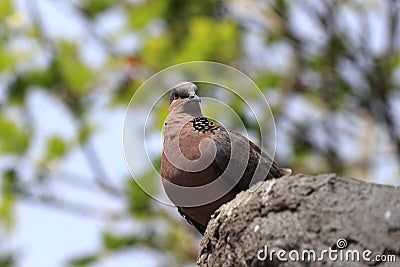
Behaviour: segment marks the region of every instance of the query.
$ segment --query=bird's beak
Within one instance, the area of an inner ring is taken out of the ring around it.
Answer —
[[[192,101],[197,102],[201,102],[201,100],[199,96],[193,93],[189,95],[189,99]]]

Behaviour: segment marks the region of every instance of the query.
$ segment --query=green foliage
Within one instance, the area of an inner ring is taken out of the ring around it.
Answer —
[[[155,122],[152,126],[154,131],[160,131],[161,133],[162,128],[167,117],[169,112],[169,102],[167,101],[165,101],[159,104],[159,108],[156,111],[156,115]],[[160,165],[154,164],[154,166],[158,166]]]
[[[144,219],[152,213],[151,209],[151,205],[152,197],[147,193],[152,193],[152,194],[156,193],[155,189],[155,185],[151,185],[154,178],[149,174],[145,175],[139,179],[140,183],[146,186],[146,189],[151,188],[155,190],[152,192],[146,192],[132,179],[127,179],[128,195],[128,203],[129,211],[135,218],[140,219]]]
[[[390,60],[390,66],[389,66],[391,71],[395,71],[395,70],[400,68],[400,52],[398,53],[396,53],[395,56],[393,56]]]
[[[163,245],[170,251],[175,252],[177,262],[184,263],[189,259],[198,257],[197,256],[197,251],[188,247],[188,243],[189,244],[193,243],[193,236],[184,234],[182,234],[182,230],[177,227],[170,227],[166,236],[165,241],[166,243]]]
[[[156,1],[150,0],[133,6],[128,12],[130,26],[135,29],[142,29],[154,20],[163,20],[166,24],[166,30],[159,34],[150,36],[144,40],[141,55],[143,64],[154,69],[158,70],[171,65],[188,61],[197,60],[210,60],[228,63],[238,57],[240,49],[239,44],[240,31],[237,24],[231,20],[227,19],[216,19],[212,15],[218,11],[221,1],[207,1],[197,2],[169,0],[165,1]]]
[[[17,126],[15,122],[12,121],[0,116],[0,153],[9,154],[23,154],[28,146],[29,132],[22,128]]]
[[[171,1],[168,0],[164,1],[151,0],[147,1],[143,1],[142,3],[136,4],[128,8],[128,16],[129,26],[134,29],[141,29],[148,25],[148,23],[155,19],[159,19],[166,12],[168,5]]]
[[[16,262],[15,257],[13,254],[8,254],[0,253],[0,267],[11,267],[15,266]]]
[[[77,44],[73,43],[64,41],[59,43],[59,47],[60,51],[57,57],[57,63],[60,69],[62,79],[66,88],[71,92],[74,97],[80,98],[86,96],[91,90],[90,84],[93,82],[94,75],[92,70],[89,69],[82,61],[79,57]]]
[[[262,74],[256,77],[257,84],[262,90],[271,89],[279,87],[283,84],[284,81],[282,77],[279,75],[271,73],[262,73]]]
[[[79,6],[80,10],[87,16],[90,18],[93,18],[104,11],[109,10],[107,9],[118,1],[100,0],[83,0],[85,1],[80,1]]]
[[[7,230],[11,230],[12,227],[14,222],[13,218],[13,214],[15,206],[15,199],[13,195],[9,193],[2,196],[0,204],[0,221]]]
[[[11,103],[19,105],[23,105],[26,98],[26,93],[30,90],[32,86],[37,86],[46,89],[51,88],[55,84],[57,77],[54,73],[54,69],[45,69],[43,70],[36,70],[30,71],[17,75],[14,80],[9,86],[8,92],[8,96]]]
[[[4,47],[0,47],[0,73],[6,70],[7,70],[13,66],[13,63],[14,59],[12,54],[8,53]]]
[[[168,65],[168,63],[173,61],[173,58],[175,49],[173,40],[168,32],[162,35],[154,37],[148,40],[144,46],[142,53],[143,62],[148,66],[157,69],[161,69]]]
[[[176,62],[182,62],[196,60],[214,60],[222,62],[231,62],[238,54],[238,32],[237,25],[230,20],[216,21],[207,17],[194,17],[190,22],[188,28],[188,35],[177,57]]]
[[[15,104],[21,105],[25,101],[25,97],[28,90],[31,85],[29,78],[25,76],[17,75],[19,76],[16,76],[14,81],[10,84],[9,89],[9,94],[10,102],[12,102]]]
[[[96,127],[92,125],[84,124],[81,128],[79,132],[78,139],[79,144],[81,144],[81,145],[85,144],[88,140],[97,130],[97,128]]]
[[[2,20],[7,16],[11,14],[13,10],[13,5],[12,0],[2,0],[0,6],[0,17]],[[1,73],[1,69],[0,71]]]
[[[199,16],[193,18],[188,22],[187,31],[187,35],[181,42],[174,40],[171,32],[167,32],[161,35],[150,38],[144,43],[142,56],[143,61],[146,65],[156,69],[164,68],[164,67],[188,61],[205,60],[211,60],[221,62],[229,62],[233,60],[238,56],[239,52],[238,38],[239,34],[237,25],[229,20],[216,21],[208,17]]]
[[[164,252],[170,252],[174,253],[176,263],[180,266],[190,261],[196,257],[196,251],[188,244],[193,244],[193,239],[191,235],[184,234],[186,230],[175,223],[169,226],[165,233],[157,234],[157,223],[149,222],[146,229],[139,234],[130,235],[124,234],[114,234],[109,232],[103,233],[103,241],[106,251],[119,251],[130,247],[141,246],[146,246]]]
[[[89,256],[85,256],[73,259],[68,262],[70,266],[77,267],[83,267],[88,266],[91,264],[95,263],[100,258],[96,255],[87,255]]]
[[[0,208],[0,222],[6,230],[11,230],[13,225],[14,217],[13,217],[15,205],[15,189],[17,185],[17,175],[15,170],[11,169],[2,173],[1,180]]]
[[[54,136],[48,140],[47,148],[48,150],[47,151],[46,160],[50,160],[58,159],[64,156],[68,150],[69,146],[67,142],[60,137],[58,136]]]
[[[116,250],[123,249],[127,247],[136,245],[138,244],[149,243],[149,238],[141,238],[135,235],[128,236],[124,235],[119,236],[109,233],[104,233],[103,236],[103,243],[106,249],[111,250]]]

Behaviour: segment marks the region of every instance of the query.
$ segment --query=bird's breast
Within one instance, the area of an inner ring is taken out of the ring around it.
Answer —
[[[214,146],[212,139],[212,132],[206,132],[196,131],[193,125],[193,121],[187,121],[185,124],[181,125],[169,122],[164,129],[164,143],[161,164],[161,176],[165,179],[176,184],[184,186],[197,186],[204,185],[215,180],[218,176],[213,164],[215,155]],[[200,143],[202,144],[200,149]]]
[[[212,184],[212,191],[217,192],[220,197],[211,199],[203,204],[193,207],[177,204],[176,199],[194,198],[191,196],[182,196],[186,191],[178,192],[171,184],[189,187],[203,186],[215,181],[218,177],[217,169],[215,165],[216,147],[213,139],[215,134],[218,134],[219,126],[214,125],[203,117],[195,118],[183,122],[176,118],[168,120],[163,132],[164,142],[161,164],[161,175],[163,179],[164,188],[171,201],[180,207],[181,212],[192,220],[206,227],[211,215],[223,204],[235,198],[236,192],[231,189],[228,184],[221,180]],[[207,162],[206,167],[196,171],[191,171],[188,169],[195,169],[200,166]],[[204,190],[204,196],[210,195],[210,191]]]

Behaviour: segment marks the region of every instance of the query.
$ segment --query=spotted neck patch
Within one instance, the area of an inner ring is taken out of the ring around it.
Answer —
[[[219,127],[212,122],[212,121],[207,118],[203,117],[197,117],[191,122],[193,122],[193,126],[195,130],[195,131],[204,132],[218,128]]]

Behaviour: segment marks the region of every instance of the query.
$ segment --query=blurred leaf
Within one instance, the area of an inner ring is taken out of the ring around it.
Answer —
[[[274,3],[275,10],[280,16],[285,17],[288,12],[288,11],[290,7],[287,2],[288,1],[282,0],[276,0],[272,2]]]
[[[46,89],[51,88],[57,81],[56,82],[56,77],[53,72],[52,66],[51,65],[48,69],[32,71],[24,74],[24,77],[27,82],[26,83],[31,86],[34,85],[45,88]]]
[[[16,261],[14,256],[15,255],[9,254],[0,253],[0,267],[11,267],[16,266]]]
[[[154,0],[148,0],[141,3],[136,4],[129,8],[128,12],[128,16],[129,26],[135,29],[140,29],[144,27],[151,21],[156,18],[162,17],[167,7],[169,0],[160,1]]]
[[[76,258],[71,260],[68,262],[70,266],[77,267],[83,267],[88,266],[93,263],[95,263],[98,259],[99,258],[98,255],[88,255],[90,256],[85,256]]]
[[[28,146],[28,140],[29,136],[27,132],[23,129],[18,127],[15,123],[0,116],[0,153],[11,154],[23,154]]]
[[[0,47],[0,73],[8,69],[12,68],[14,64],[13,63],[14,59],[13,55],[7,52],[7,49],[4,49],[4,47]],[[0,9],[1,11],[1,6]]]
[[[9,98],[12,103],[20,105],[25,103],[25,99],[27,91],[33,86],[38,86],[47,89],[51,88],[56,82],[56,75],[54,75],[54,71],[52,67],[42,70],[38,70],[21,73],[15,77],[14,81],[9,85],[8,94],[9,92]]]
[[[302,166],[310,153],[311,149],[310,145],[303,141],[304,142],[302,142],[299,141],[294,144],[293,150],[295,158],[296,161],[299,166]],[[296,137],[296,139],[299,139],[299,137]]]
[[[144,64],[155,69],[160,69],[171,65],[188,61],[201,60],[211,60],[228,63],[238,56],[239,52],[239,32],[236,24],[229,20],[217,21],[207,17],[194,17],[189,21],[188,30],[188,36],[180,43],[172,38],[174,36],[168,33],[148,39],[144,44],[142,52],[142,56]]]
[[[10,230],[13,224],[13,214],[15,201],[14,200],[14,196],[10,194],[8,194],[1,197],[0,202],[0,220],[4,225],[5,229]]]
[[[57,159],[63,156],[64,156],[68,149],[68,145],[61,137],[55,136],[48,140],[47,147],[47,155],[45,158],[48,160],[52,160]]]
[[[167,117],[169,113],[169,102],[167,101],[162,101],[159,105],[156,111],[157,113],[155,123],[151,126],[155,126],[154,127],[153,129],[157,131],[161,131],[162,128]]]
[[[271,30],[271,32],[268,32],[268,34],[266,38],[266,44],[267,46],[272,45],[276,42],[282,41],[283,36],[284,37],[279,30],[280,29],[273,29],[275,30]]]
[[[137,78],[133,80],[129,79],[127,79],[124,81],[122,81],[118,89],[114,95],[113,96],[113,100],[111,104],[112,106],[121,105],[127,106],[132,97],[135,93],[138,88],[142,85],[145,80],[145,79],[141,78]]]
[[[13,214],[14,210],[15,198],[14,193],[17,181],[17,176],[15,170],[11,169],[6,171],[2,174],[1,184],[0,207],[0,222],[3,223],[6,230],[10,230],[13,224]]]
[[[194,60],[213,60],[223,62],[229,62],[237,56],[239,51],[238,40],[238,33],[236,24],[228,20],[216,21],[208,17],[193,17],[189,23],[188,30],[188,36],[183,44],[182,48],[175,59],[176,63]]]
[[[150,206],[152,198],[134,181],[130,178],[128,181],[128,204],[130,213],[136,217],[140,219],[145,217],[149,215]],[[140,180],[143,181],[143,179]]]
[[[93,18],[100,13],[106,10],[115,3],[115,1],[103,0],[83,0],[85,1],[80,1],[80,10],[86,15],[90,18]]]
[[[17,185],[18,180],[16,171],[13,169],[9,169],[5,171],[4,171],[2,175],[1,186],[1,190],[2,194],[7,194],[13,192],[13,188]]]
[[[391,68],[388,70],[393,72],[397,70],[396,69],[400,68],[400,52],[396,53],[390,60],[390,65],[389,67]]]
[[[164,17],[168,23],[176,39],[180,39],[184,38],[187,31],[186,28],[192,18],[199,16],[208,17],[216,19],[221,15],[223,1],[217,0],[207,0],[199,1],[195,2],[191,1],[169,0],[169,5]]]
[[[27,90],[28,90],[29,84],[24,76],[20,75],[16,76],[14,80],[9,86],[9,98],[11,103],[20,105],[24,103]]]
[[[156,158],[156,159],[152,161],[154,167],[157,172],[160,173],[161,163],[161,154],[160,156]],[[157,192],[158,191],[155,187],[154,190],[152,192],[153,194]],[[152,185],[155,186],[157,185]],[[157,179],[156,177],[155,179]]]
[[[78,52],[78,46],[74,43],[64,41],[60,43],[59,47],[60,49],[60,53],[56,59],[60,67],[61,76],[65,85],[71,92],[74,96],[79,97],[84,97],[89,93],[91,88],[90,85],[94,77],[94,75],[90,69],[80,60]]]
[[[305,61],[306,66],[304,67],[310,68],[310,69],[315,71],[318,73],[320,73],[327,67],[328,63],[328,59],[325,55],[321,55],[319,54],[315,56],[307,59],[307,61]]]
[[[265,90],[272,88],[277,88],[282,83],[283,79],[282,77],[276,74],[270,73],[264,73],[255,78],[257,82],[256,82],[260,89],[264,91]]]
[[[1,0],[0,9],[0,17],[2,20],[7,16],[11,14],[13,10],[13,7],[12,0]]]
[[[145,65],[156,70],[161,69],[169,65],[173,58],[174,52],[175,50],[173,40],[169,34],[165,34],[160,36],[150,38],[146,40],[143,46],[142,54],[142,58]]]
[[[143,244],[152,246],[151,245],[152,241],[152,234],[143,236],[145,237],[141,237],[134,235],[120,235],[120,236],[109,233],[104,233],[103,236],[103,243],[106,249],[113,250],[117,250],[132,246],[139,245],[143,245]]]
[[[82,144],[86,143],[89,138],[97,131],[97,127],[96,127],[92,125],[87,125],[87,124],[83,126],[82,126],[79,133],[78,141],[81,145]]]
[[[185,230],[173,227],[170,227],[168,232],[166,240],[166,244],[163,245],[170,251],[175,253],[177,262],[183,264],[189,261],[195,261],[197,257],[197,248],[187,245],[195,243],[194,236],[190,234],[185,234]]]

